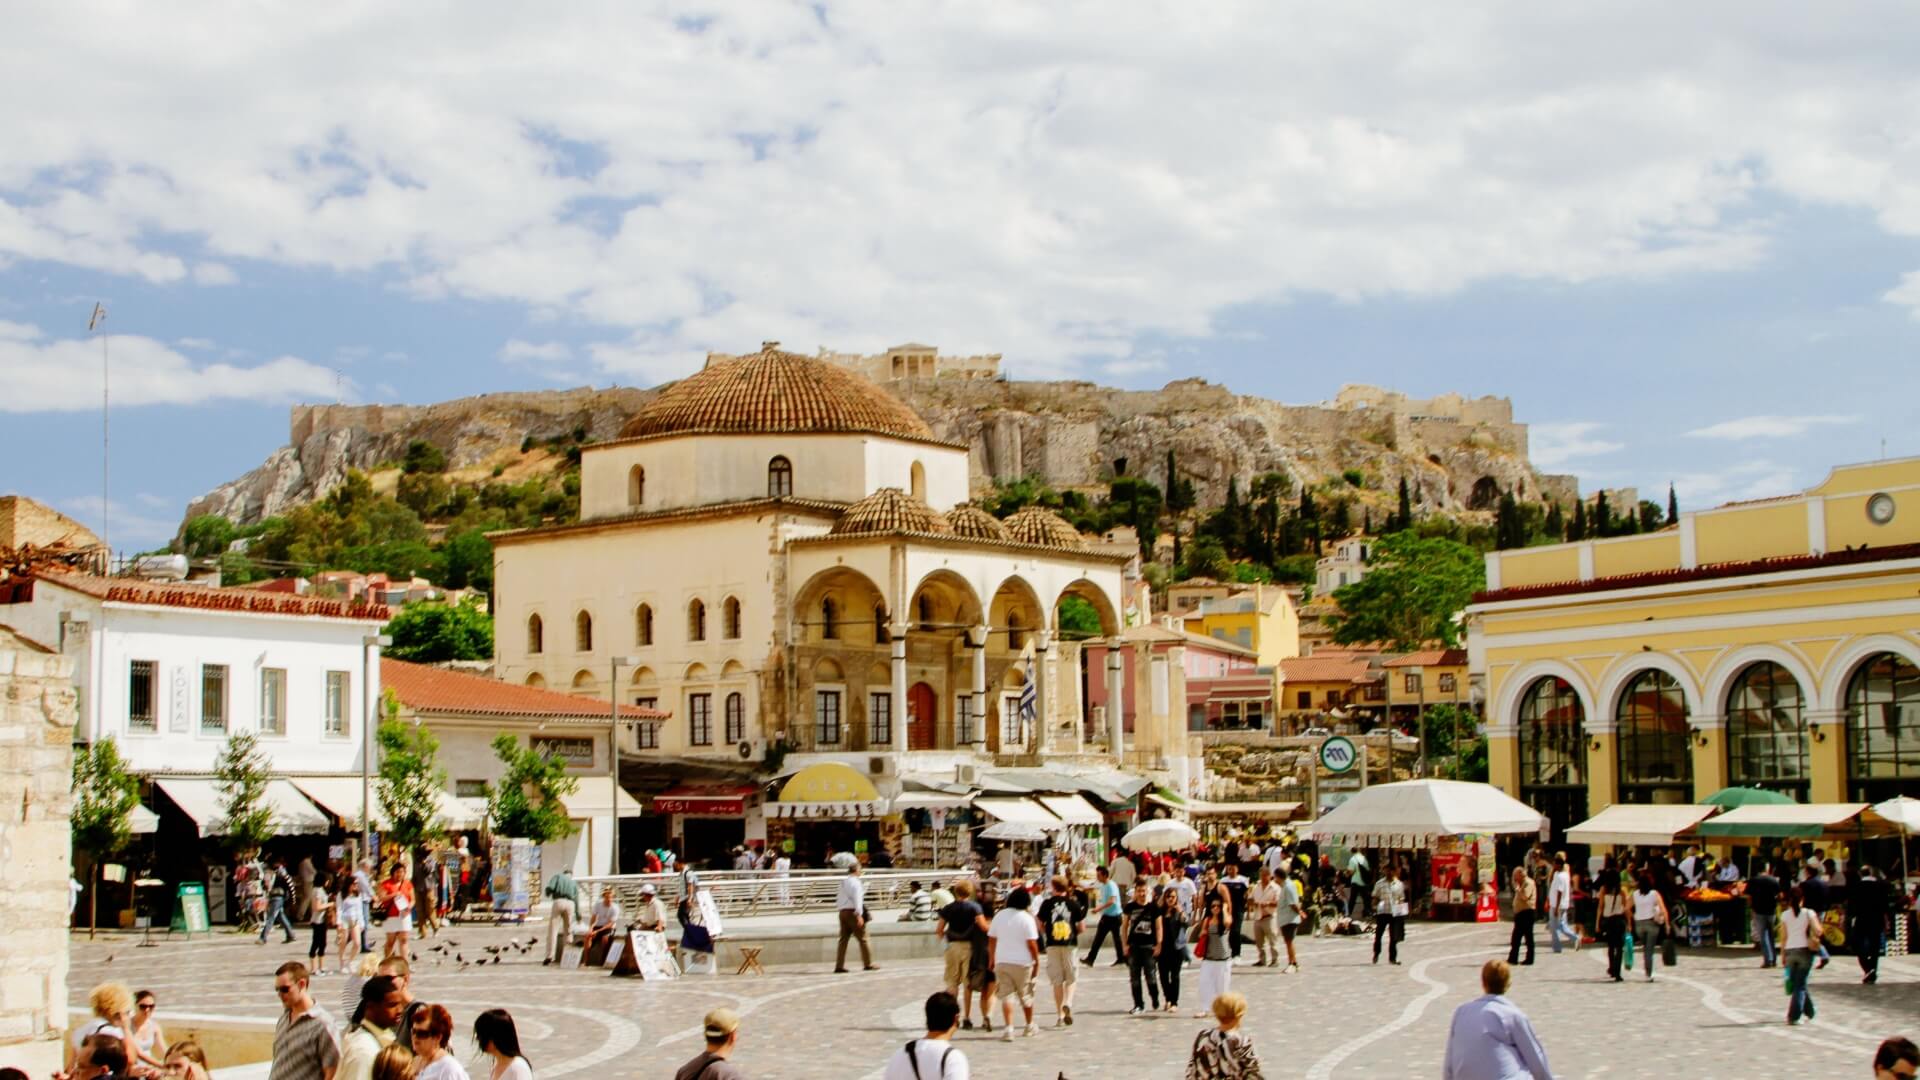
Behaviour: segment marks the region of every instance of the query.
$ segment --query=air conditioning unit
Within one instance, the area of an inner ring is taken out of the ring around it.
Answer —
[[[895,759],[889,756],[872,756],[868,758],[867,771],[871,776],[881,777],[893,775],[895,767]]]
[[[956,784],[973,785],[977,783],[977,766],[970,764],[957,764],[955,768],[956,776]]]
[[[736,745],[737,756],[742,760],[756,760],[764,757],[764,743],[757,740],[743,740]]]

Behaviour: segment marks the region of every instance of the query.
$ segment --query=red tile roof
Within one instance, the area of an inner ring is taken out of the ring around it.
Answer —
[[[1903,544],[1829,552],[1818,555],[1784,556],[1748,561],[1710,564],[1691,569],[1662,570],[1597,578],[1585,581],[1566,581],[1480,591],[1473,595],[1471,603],[1480,604],[1601,592],[1614,590],[1696,582],[1791,571],[1916,558],[1920,558],[1920,544]]]
[[[1365,657],[1352,654],[1338,654],[1330,655],[1316,654],[1312,656],[1282,659],[1280,663],[1284,682],[1350,682],[1368,675],[1369,665]]]
[[[418,712],[481,716],[606,722],[609,718],[609,706],[592,698],[511,683],[478,675],[383,657],[381,661],[382,687],[392,690],[403,705]],[[665,720],[671,714],[657,709],[622,704],[621,717],[633,720]]]
[[[1382,666],[1388,668],[1425,667],[1434,666],[1466,666],[1468,659],[1465,649],[1430,649],[1399,655],[1385,661]]]
[[[388,606],[361,601],[295,595],[244,588],[218,588],[202,585],[146,582],[132,579],[40,571],[35,574],[38,579],[108,602],[235,612],[311,616],[384,622],[392,616]]]
[[[922,418],[902,400],[854,372],[816,358],[780,351],[769,342],[757,353],[712,361],[701,371],[669,386],[634,414],[622,430],[621,439],[683,434],[744,433],[867,433],[933,442],[933,433]]]

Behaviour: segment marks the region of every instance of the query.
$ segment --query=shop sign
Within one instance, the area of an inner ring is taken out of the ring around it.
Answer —
[[[544,756],[560,760],[571,766],[592,766],[594,759],[594,740],[590,737],[560,737],[535,735],[529,740],[533,751]]]
[[[652,800],[654,812],[662,814],[700,814],[724,816],[739,816],[744,814],[745,806],[744,797],[657,797]]]

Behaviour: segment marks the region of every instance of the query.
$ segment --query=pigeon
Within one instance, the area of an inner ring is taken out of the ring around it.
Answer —
[[[460,962],[464,965],[466,963],[462,954],[456,953],[455,956],[456,961]]]
[[[411,962],[418,963],[420,960],[420,955],[417,953],[411,953],[410,956]]]
[[[471,965],[463,961],[459,966],[459,970],[463,971]]]
[[[108,954],[105,958],[104,963],[111,963],[114,959],[114,954]]]

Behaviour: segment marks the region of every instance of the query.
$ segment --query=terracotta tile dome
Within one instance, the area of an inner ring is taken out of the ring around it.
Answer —
[[[1028,505],[1004,520],[1004,527],[1012,539],[1019,542],[1050,547],[1075,549],[1084,547],[1084,543],[1077,529],[1056,513],[1036,505]]]
[[[781,351],[771,341],[755,354],[710,362],[705,369],[668,387],[631,418],[620,434],[624,438],[703,433],[866,433],[925,440],[934,438],[927,424],[902,401],[860,375],[825,361]]]
[[[944,517],[955,534],[966,538],[1000,541],[1008,541],[1010,536],[1004,524],[988,512],[976,506],[964,504],[949,511]]]
[[[835,535],[908,533],[923,534],[944,534],[952,531],[945,519],[924,502],[914,499],[898,488],[881,488],[849,507],[830,530]]]

